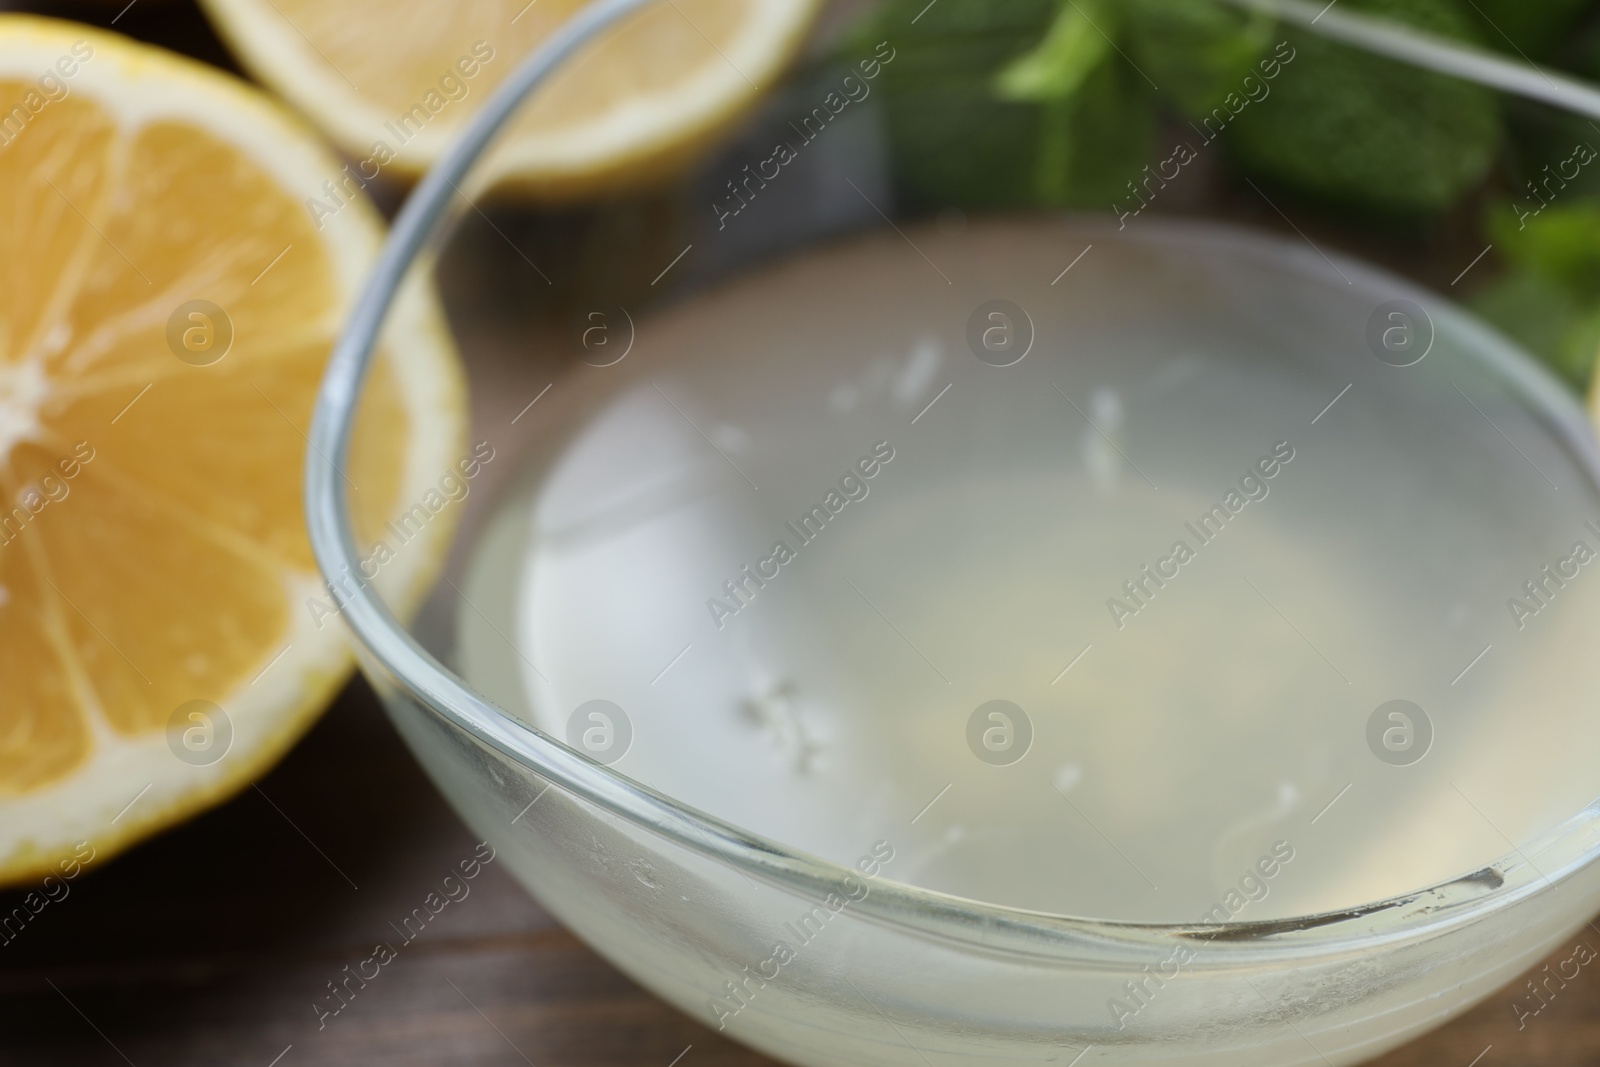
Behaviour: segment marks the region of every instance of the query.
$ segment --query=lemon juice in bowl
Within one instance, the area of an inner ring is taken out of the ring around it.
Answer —
[[[1356,907],[1471,873],[1585,807],[1600,790],[1589,760],[1600,666],[1584,649],[1600,619],[1600,582],[1589,577],[1600,540],[1591,453],[1576,406],[1481,323],[1397,279],[1290,241],[1212,226],[1023,220],[856,238],[759,273],[641,323],[629,360],[575,372],[521,483],[487,524],[464,583],[457,652],[467,678],[504,708],[660,792],[801,850],[846,864],[880,840],[893,846],[886,876],[947,894],[1049,913],[1166,923],[1266,920]]]

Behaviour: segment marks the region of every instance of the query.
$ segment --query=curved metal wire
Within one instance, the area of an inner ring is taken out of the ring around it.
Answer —
[[[1412,65],[1457,77],[1594,118],[1600,118],[1600,91],[1567,75],[1544,68],[1525,58],[1519,63],[1501,55],[1381,18],[1336,8],[1337,0],[1325,4],[1294,0],[1222,0],[1231,5],[1278,17],[1325,37]]]

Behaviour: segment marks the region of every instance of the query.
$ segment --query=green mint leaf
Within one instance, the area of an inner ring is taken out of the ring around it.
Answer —
[[[1273,40],[1274,22],[1269,18],[1205,0],[1121,0],[1129,55],[1160,87],[1163,98],[1171,100],[1191,118],[1206,114],[1221,104],[1228,93],[1237,92]]]
[[[1463,8],[1477,25],[1479,38],[1487,47],[1537,60],[1546,60],[1564,43],[1580,21],[1594,6],[1592,0],[1472,0],[1463,3]]]
[[[1235,155],[1250,172],[1326,200],[1392,215],[1424,216],[1444,212],[1483,180],[1493,162],[1502,132],[1498,103],[1492,91],[1298,31],[1283,30],[1297,56],[1274,84],[1273,98],[1242,113],[1227,136]],[[1345,5],[1447,36],[1472,40],[1473,29],[1451,0],[1344,0]]]
[[[1063,8],[1038,46],[1005,67],[995,79],[996,95],[1007,101],[1044,101],[1061,99],[1073,95],[1112,50],[1107,33],[1113,33],[1108,12],[1093,0],[1073,0]]]
[[[1541,205],[1536,201],[1521,199],[1492,208],[1488,221],[1488,233],[1500,255],[1518,269],[1535,274],[1562,288],[1577,301],[1600,302],[1600,202],[1578,199]]]
[[[1037,201],[1049,206],[1104,208],[1125,194],[1128,181],[1138,176],[1149,157],[1157,125],[1146,82],[1120,59],[1101,64],[1087,75],[1080,91],[1072,96],[1042,104],[1037,154],[1034,164],[1034,188]]]

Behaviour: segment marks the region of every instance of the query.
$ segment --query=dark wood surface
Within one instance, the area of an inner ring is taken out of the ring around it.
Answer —
[[[624,1065],[706,1067],[770,1064],[666,1006],[620,975],[557,924],[496,865],[488,865],[461,902],[449,905],[343,1012],[320,1023],[315,1004],[344,966],[364,959],[476,844],[405,750],[364,682],[350,684],[325,718],[273,773],[226,804],[80,877],[0,951],[0,1065],[116,1065],[287,1067],[390,1065]],[[1512,1006],[1521,980],[1451,1023],[1379,1062],[1388,1067],[1570,1067],[1600,1063],[1600,978],[1589,967],[1521,1028]],[[228,60],[190,4],[147,1],[129,10],[118,28],[227,66]],[[478,392],[478,425],[503,424],[553,369],[522,364],[516,388]],[[102,24],[123,4],[31,7]],[[0,893],[0,914],[17,904],[20,893]]]
[[[692,1042],[695,1065],[757,1061],[639,990],[563,930],[493,863],[485,867],[464,899],[449,905],[346,1009],[321,1025],[313,1004],[346,964],[355,965],[379,940],[401,941],[388,926],[411,912],[476,844],[406,752],[367,687],[358,680],[280,768],[231,802],[72,882],[68,896],[50,904],[0,953],[0,1064],[252,1065],[265,1067],[288,1048],[279,1066],[388,1064],[666,1064]],[[0,903],[8,911],[18,895],[5,894]]]

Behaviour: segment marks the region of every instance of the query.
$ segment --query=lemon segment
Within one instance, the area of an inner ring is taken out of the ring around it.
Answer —
[[[296,118],[237,80],[176,56],[78,25],[24,16],[0,16],[0,423],[0,884],[39,876],[86,841],[100,859],[244,787],[306,730],[350,668],[343,629],[309,607],[328,600],[307,546],[300,488],[313,397],[339,326],[383,240],[379,217],[358,197],[332,218],[317,219],[306,203],[341,165]],[[423,495],[464,451],[465,397],[458,364],[431,291],[412,282],[395,309],[361,413],[349,476],[352,509],[369,538]],[[375,579],[390,603],[402,609],[418,600],[442,555],[449,519],[409,542]]]

